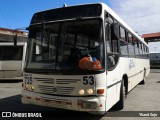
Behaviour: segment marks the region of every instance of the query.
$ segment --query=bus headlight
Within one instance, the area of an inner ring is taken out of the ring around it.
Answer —
[[[31,86],[31,89],[34,90],[36,88],[33,86]]]
[[[89,95],[93,94],[93,89],[87,89],[88,94],[91,94]]]
[[[81,89],[80,91],[79,89],[79,94],[81,95],[85,95],[83,94],[85,93],[83,89]]]

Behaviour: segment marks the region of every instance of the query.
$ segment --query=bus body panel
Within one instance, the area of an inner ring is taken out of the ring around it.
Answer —
[[[122,79],[120,75],[121,75],[120,66],[119,62],[116,67],[111,71],[107,71],[107,76],[106,74],[107,80],[107,99],[106,106],[106,110],[110,109],[119,99],[119,95],[120,87]]]
[[[107,87],[111,85],[113,85],[112,87],[107,88],[107,94],[106,111],[110,109],[113,105],[119,101],[120,96],[120,92],[121,82],[118,83],[114,85],[114,83],[118,82],[116,81],[121,81],[123,79],[123,75],[127,75],[128,77],[128,92],[133,89],[136,85],[142,81],[144,76],[144,68],[146,69],[146,73],[145,77],[147,77],[149,73],[149,61],[148,59],[130,58],[120,57],[119,60],[117,67],[113,70],[114,71],[112,75],[112,71],[109,71],[107,73]],[[117,78],[117,80],[114,79]],[[132,63],[132,67],[131,65]]]
[[[149,74],[150,68],[149,64],[149,60],[147,59],[133,58],[121,57],[119,63],[120,65],[121,63],[121,70],[120,68],[121,74],[122,79],[123,77],[123,75],[127,75],[128,79],[128,92],[133,89],[136,85],[142,81],[144,76],[144,69],[146,69],[146,73],[145,76],[146,78]],[[125,66],[127,67],[124,67]]]

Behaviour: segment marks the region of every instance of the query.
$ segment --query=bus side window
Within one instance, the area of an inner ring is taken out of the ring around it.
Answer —
[[[117,24],[119,23],[114,24],[116,23],[112,24],[110,30],[111,28],[111,38],[112,48],[112,52],[117,53],[119,53],[118,46],[118,35],[119,37],[117,30],[118,32],[117,28],[118,30]]]
[[[119,31],[120,29],[120,45],[121,55],[124,56],[128,56],[128,45],[126,37],[126,33],[124,28],[120,26]]]
[[[134,35],[133,38],[133,39],[135,51],[135,58],[138,54],[138,50],[137,39]]]
[[[106,48],[108,53],[112,52],[111,39],[111,35],[110,37],[111,32],[109,28],[109,24],[107,23],[106,22],[105,34],[106,32],[105,36],[106,34]]]
[[[107,69],[109,70],[113,70],[117,64],[118,62],[119,55],[118,42],[118,35],[119,31],[117,30],[118,26],[117,27],[118,23],[113,23],[116,22],[112,20],[114,19],[110,18],[109,23],[107,21],[106,24],[105,32],[106,36],[106,42],[107,58]]]
[[[115,64],[115,61],[112,55],[113,55],[112,52],[112,47],[111,36],[111,32],[109,24],[107,22],[105,31],[106,35],[106,42],[107,56],[107,69],[111,69]]]
[[[128,40],[128,48],[129,56],[134,56],[135,55],[134,50],[133,39],[132,34],[128,32],[127,34]]]

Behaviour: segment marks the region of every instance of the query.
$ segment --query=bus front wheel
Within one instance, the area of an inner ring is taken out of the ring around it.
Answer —
[[[146,73],[146,69],[144,69],[143,79],[140,83],[140,85],[144,85],[145,83]]]
[[[124,103],[125,95],[125,91],[124,80],[122,80],[120,91],[120,100],[116,103],[114,107],[119,110],[122,110],[124,107]]]

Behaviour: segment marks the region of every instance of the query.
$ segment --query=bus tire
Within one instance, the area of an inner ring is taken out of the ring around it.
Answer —
[[[144,85],[146,82],[145,81],[146,69],[144,69],[144,71],[143,80],[139,83],[142,85]]]
[[[120,100],[116,103],[114,107],[119,110],[122,110],[124,107],[124,103],[125,95],[125,91],[124,80],[122,80],[120,91]]]

